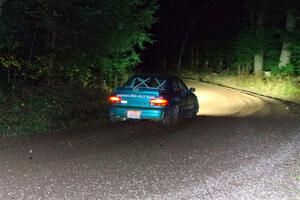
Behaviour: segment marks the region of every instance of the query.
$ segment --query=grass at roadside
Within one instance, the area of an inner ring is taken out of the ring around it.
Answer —
[[[300,89],[299,80],[294,77],[274,77],[262,78],[251,75],[229,76],[210,75],[206,75],[201,78],[206,82],[217,84],[245,90],[272,97],[281,99],[295,102],[300,104]]]
[[[107,107],[106,102],[106,94],[99,89],[93,89],[59,86],[54,88],[48,89],[44,87],[28,86],[22,89],[17,95],[14,93],[0,91],[0,136],[14,136],[46,133],[46,132],[86,126],[97,121],[102,122],[106,120]]]
[[[192,72],[183,72],[183,76],[197,80],[205,82],[234,88],[252,92],[263,95],[284,100],[291,101],[300,104],[300,77],[291,77],[293,76],[279,77],[274,76],[268,77],[259,77],[252,75],[245,74],[241,75],[226,75],[210,73],[208,74],[203,74]]]

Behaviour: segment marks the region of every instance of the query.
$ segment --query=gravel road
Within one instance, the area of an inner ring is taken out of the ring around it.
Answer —
[[[105,199],[109,200],[120,199],[182,199],[225,200],[300,200],[300,171],[300,107],[261,97],[250,95],[226,88],[188,81],[188,85],[196,88],[201,108],[197,119],[180,122],[175,128],[162,128],[151,122],[130,122],[112,125],[92,127],[87,130],[79,130],[69,133],[60,133],[20,138],[0,139],[0,199],[8,200],[13,199]]]

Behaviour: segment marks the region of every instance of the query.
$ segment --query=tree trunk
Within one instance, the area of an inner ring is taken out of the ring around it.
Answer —
[[[184,40],[183,41],[181,49],[179,55],[177,67],[177,73],[181,68],[182,59],[185,48],[185,47],[189,34],[188,35],[189,31],[185,36]]]
[[[263,54],[263,50],[261,50],[261,51],[254,55],[254,74],[257,75],[262,75],[263,69],[264,58]]]
[[[29,53],[29,57],[28,58],[29,62],[31,62],[33,54],[33,51],[35,43],[37,36],[38,31],[38,27],[37,24],[35,27],[35,31],[34,32],[32,41],[31,46]]]
[[[200,61],[200,53],[198,45],[195,50],[195,68],[198,69],[199,69]]]
[[[221,57],[219,62],[218,71],[218,72],[222,72],[224,67],[224,62],[223,57]]]
[[[241,65],[240,64],[238,65],[237,74],[240,75],[241,73]]]
[[[52,71],[54,67],[55,53],[54,53],[56,45],[57,38],[57,34],[56,27],[52,27],[50,38],[50,52],[51,50],[49,61],[48,69],[48,73],[52,73],[50,72]],[[48,74],[47,80],[47,84],[49,85],[51,81],[50,78],[50,74]],[[56,13],[57,12],[53,11],[53,16],[52,16],[54,21],[55,21]]]
[[[254,74],[259,76],[262,75],[263,69],[264,59],[264,55],[263,46],[259,46],[261,47],[258,47],[258,51],[254,56]],[[264,12],[263,11],[259,11],[257,14],[257,24],[256,33],[259,38],[262,33],[263,31],[264,16]]]
[[[291,44],[289,40],[288,36],[286,36],[284,41],[283,44],[281,53],[280,58],[279,67],[281,68],[291,63],[291,58],[292,52],[290,48]],[[287,33],[291,33],[294,32],[296,24],[296,17],[295,12],[293,9],[289,9],[287,12],[286,23],[286,27]]]
[[[208,71],[209,67],[209,56],[210,58],[209,52],[210,51],[206,50],[205,57],[204,66],[204,70],[207,71]]]
[[[5,0],[0,0],[0,17],[2,14],[2,6]]]
[[[49,69],[52,70],[54,65],[55,54],[54,51],[56,44],[57,34],[56,30],[53,30],[51,34],[51,43],[50,41],[51,55],[49,61]]]
[[[167,49],[166,47],[165,50],[163,57],[163,68],[165,72],[167,69],[167,52],[168,54]]]
[[[197,18],[196,16],[190,25],[188,30],[185,35],[180,52],[178,60],[177,69],[177,73],[181,68],[182,59],[185,49],[186,43],[190,34],[190,33],[197,21],[199,17],[197,15]]]
[[[195,69],[195,49],[196,48],[192,47],[189,49],[191,50],[191,54],[189,55],[191,55],[190,60],[191,69]]]
[[[247,61],[245,68],[246,66],[246,71],[248,75],[252,69],[251,70],[252,66],[252,63],[248,61],[248,63]]]

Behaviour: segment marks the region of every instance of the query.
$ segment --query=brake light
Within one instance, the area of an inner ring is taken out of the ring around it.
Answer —
[[[156,99],[151,99],[150,101],[150,105],[157,106],[168,106],[169,103],[168,100],[161,98],[154,98]]]
[[[110,96],[109,98],[109,102],[112,104],[119,103],[121,102],[121,97],[117,96]]]

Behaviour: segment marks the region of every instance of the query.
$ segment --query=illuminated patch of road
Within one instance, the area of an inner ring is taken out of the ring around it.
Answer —
[[[232,89],[227,88],[194,81],[186,81],[187,85],[191,87],[195,87],[196,89],[195,95],[196,94],[199,102],[200,108],[198,115],[211,116],[235,116],[239,117],[248,116],[258,112],[264,108],[266,103],[260,98],[242,93]]]

